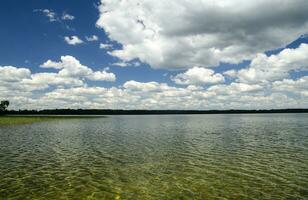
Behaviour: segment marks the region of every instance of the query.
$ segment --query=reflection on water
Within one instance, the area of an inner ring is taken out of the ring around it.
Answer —
[[[0,127],[0,199],[308,199],[308,114],[258,114],[256,115],[181,115],[159,116],[112,116],[108,118],[86,119],[78,119],[59,121],[52,121],[27,125]]]

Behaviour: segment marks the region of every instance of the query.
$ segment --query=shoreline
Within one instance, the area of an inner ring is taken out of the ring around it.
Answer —
[[[70,115],[72,116],[48,115],[0,115],[0,127],[14,125],[30,124],[35,123],[48,121],[63,120],[82,119],[104,118],[107,118],[104,116],[74,116]]]
[[[45,116],[77,116],[75,115],[82,116],[90,116],[113,115],[164,115],[195,114],[257,114],[262,113],[260,114],[273,113],[308,113],[308,109],[298,108],[292,109],[281,109],[245,110],[238,110],[234,109],[230,110],[128,110],[96,109],[61,109],[39,110],[18,110],[20,111],[10,110],[6,111],[2,114],[7,115],[20,115],[24,116],[33,115],[38,116],[36,115]]]

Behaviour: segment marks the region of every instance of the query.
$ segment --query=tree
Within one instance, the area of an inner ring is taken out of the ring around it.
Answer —
[[[5,100],[3,101],[1,101],[0,104],[0,111],[5,111],[9,105],[9,101]]]

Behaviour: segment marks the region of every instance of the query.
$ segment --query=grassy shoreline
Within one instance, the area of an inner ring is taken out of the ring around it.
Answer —
[[[103,116],[75,116],[71,115],[67,116],[61,115],[62,116],[50,115],[33,115],[29,116],[23,115],[2,115],[4,116],[0,116],[0,127],[3,126],[13,125],[30,124],[40,122],[55,120],[62,120],[77,119],[81,119],[100,118],[106,118]]]

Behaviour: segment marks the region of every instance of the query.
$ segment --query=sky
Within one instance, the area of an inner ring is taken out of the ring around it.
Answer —
[[[193,109],[200,110],[223,109],[257,109],[308,108],[308,0],[260,0],[256,1],[226,0],[169,0],[91,0],[83,1],[65,0],[61,1],[51,0],[2,0],[0,10],[0,100],[10,100],[10,109],[52,109],[56,108],[111,109]]]

